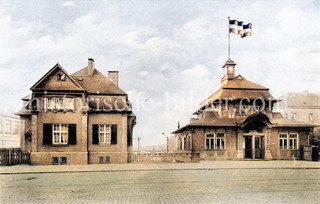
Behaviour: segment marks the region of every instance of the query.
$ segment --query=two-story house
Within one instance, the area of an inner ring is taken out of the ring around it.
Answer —
[[[200,109],[193,114],[197,117],[191,119],[190,123],[174,131],[177,143],[176,152],[195,152],[200,154],[200,159],[301,159],[303,154],[303,146],[309,145],[308,136],[314,127],[314,124],[285,119],[279,112],[273,112],[273,105],[278,101],[269,92],[268,88],[252,82],[239,75],[235,76],[235,63],[229,58],[223,67],[225,74],[221,80],[221,88],[210,96],[200,104]]]
[[[124,163],[129,162],[129,155],[132,151],[132,131],[135,124],[135,116],[132,112],[128,97],[126,93],[118,87],[118,71],[109,71],[108,78],[95,68],[94,59],[88,58],[88,66],[70,75],[64,69],[61,65],[57,64],[51,69],[39,80],[31,87],[32,95],[22,99],[25,107],[16,114],[20,115],[21,127],[21,150],[31,153],[31,164],[83,164],[106,163]]]

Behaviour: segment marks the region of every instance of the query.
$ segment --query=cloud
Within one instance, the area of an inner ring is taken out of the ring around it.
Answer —
[[[320,23],[314,19],[320,19],[319,5],[309,2],[289,1],[291,2],[266,1],[242,2],[241,8],[235,1],[203,1],[184,4],[179,1],[134,3],[111,1],[79,1],[75,6],[75,1],[57,2],[48,2],[38,3],[29,2],[13,6],[9,3],[0,3],[0,18],[2,33],[0,41],[0,51],[2,55],[0,63],[0,101],[2,109],[18,110],[21,106],[20,98],[30,93],[29,88],[53,66],[59,62],[70,74],[86,66],[88,57],[94,58],[98,69],[104,74],[109,70],[120,70],[120,87],[127,92],[137,118],[137,125],[134,132],[135,137],[140,136],[144,144],[151,143],[156,144],[162,132],[169,133],[175,129],[178,121],[183,125],[189,122],[190,115],[198,108],[199,103],[219,88],[223,72],[221,67],[227,59],[227,16],[231,13],[240,19],[253,24],[253,37],[243,39],[231,34],[231,58],[237,63],[236,74],[240,74],[249,80],[269,87],[273,95],[277,97],[283,92],[309,89],[310,92],[319,92],[320,39]],[[67,11],[60,6],[73,8]]]
[[[75,6],[75,2],[73,1],[65,1],[67,2],[63,3],[63,7],[70,7]]]

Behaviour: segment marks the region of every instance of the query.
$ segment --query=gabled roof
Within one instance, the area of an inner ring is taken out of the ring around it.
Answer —
[[[51,69],[39,80],[29,89],[34,90],[41,90],[46,89],[45,84],[50,81],[50,77],[57,71],[59,70],[65,74],[67,79],[70,79],[71,83],[72,84],[75,86],[71,87],[70,84],[68,86],[64,86],[64,84],[57,84],[57,88],[56,86],[54,90],[71,90],[84,91],[84,88],[72,77],[67,73],[61,65],[57,63],[52,69]]]
[[[92,76],[88,75],[88,71],[87,73],[88,68],[86,67],[72,74],[73,79],[77,81],[88,93],[97,94],[107,94],[122,95],[126,95],[126,93],[122,90],[99,71],[95,68],[94,73]]]

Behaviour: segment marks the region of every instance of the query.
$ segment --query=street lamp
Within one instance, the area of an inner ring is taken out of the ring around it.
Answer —
[[[168,143],[169,137],[164,134],[164,132],[162,132],[162,134],[165,138],[166,136],[167,142],[167,154],[168,152]]]

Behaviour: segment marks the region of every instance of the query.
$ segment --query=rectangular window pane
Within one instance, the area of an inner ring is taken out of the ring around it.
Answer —
[[[206,139],[206,149],[209,149],[209,144],[210,140],[208,139]]]
[[[54,143],[59,143],[60,134],[58,133],[54,133]]]
[[[211,145],[210,149],[214,149],[214,139],[212,137],[211,141]]]
[[[297,138],[297,134],[290,134],[290,138]]]
[[[287,134],[280,134],[279,137],[282,138],[287,138]]]

